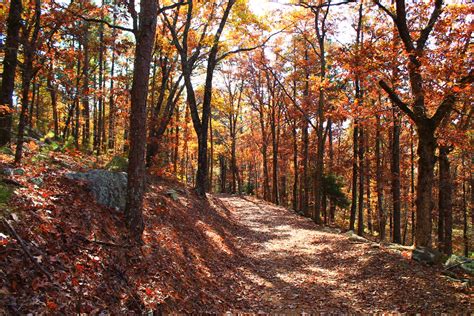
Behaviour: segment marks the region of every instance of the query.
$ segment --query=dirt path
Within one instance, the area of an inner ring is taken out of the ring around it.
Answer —
[[[217,198],[224,204],[235,219],[239,227],[236,245],[245,258],[239,269],[238,286],[234,290],[238,292],[237,306],[244,310],[256,312],[369,312],[423,312],[446,311],[467,312],[473,308],[469,304],[469,294],[463,293],[441,277],[439,271],[404,258],[399,254],[367,244],[352,244],[344,235],[332,233],[329,229],[321,229],[311,221],[292,212],[254,199],[231,196],[221,196]]]

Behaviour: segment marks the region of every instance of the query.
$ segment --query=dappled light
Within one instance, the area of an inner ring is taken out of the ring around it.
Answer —
[[[474,102],[473,38],[474,6],[465,0],[207,0],[0,0],[0,315],[177,315],[442,314],[468,314],[474,312],[474,233],[473,126]]]

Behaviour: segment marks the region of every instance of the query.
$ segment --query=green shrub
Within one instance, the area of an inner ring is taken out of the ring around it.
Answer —
[[[5,184],[0,182],[0,208],[2,208],[7,205],[10,198],[14,190],[13,189],[13,188]]]
[[[254,194],[255,186],[254,184],[249,182],[250,183],[245,184],[244,190],[245,194],[249,195],[253,195]]]
[[[111,161],[107,164],[105,168],[110,171],[122,172],[126,172],[128,167],[128,159],[124,157],[120,156],[114,156]]]
[[[6,146],[2,146],[1,148],[0,146],[0,153],[13,156],[14,154],[13,150],[10,148]]]
[[[327,175],[323,175],[323,193],[330,199],[334,202],[336,206],[344,209],[349,207],[350,203],[349,200],[342,190],[343,184],[341,178],[333,174],[329,174]]]

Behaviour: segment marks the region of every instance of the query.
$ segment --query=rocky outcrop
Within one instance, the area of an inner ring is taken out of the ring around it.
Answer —
[[[471,259],[464,257],[459,256],[452,254],[444,264],[447,270],[448,269],[459,268],[463,270],[466,273],[472,276],[474,276],[474,259]]]
[[[414,249],[412,255],[412,259],[416,261],[430,265],[432,265],[438,263],[438,264],[442,262],[442,254],[438,251],[436,250],[423,247],[419,247]]]
[[[77,180],[86,182],[95,199],[98,204],[102,205],[120,210],[124,210],[126,201],[127,178],[127,174],[123,172],[115,172],[99,169],[91,170],[83,173],[77,172],[65,174],[67,178],[73,180]]]
[[[348,239],[350,242],[357,243],[368,243],[369,241],[365,238],[356,234],[351,230],[350,230],[346,232],[345,235]]]

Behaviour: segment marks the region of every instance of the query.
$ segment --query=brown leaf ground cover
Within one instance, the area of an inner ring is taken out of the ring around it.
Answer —
[[[202,200],[177,182],[150,176],[145,204],[146,227],[143,247],[139,250],[128,247],[122,213],[96,205],[85,184],[66,179],[63,174],[71,169],[80,170],[81,166],[66,156],[57,155],[48,161],[26,164],[24,175],[15,175],[8,178],[20,183],[7,207],[3,207],[2,214],[16,230],[37,262],[50,274],[51,279],[33,264],[9,230],[2,224],[0,239],[0,314],[71,314],[75,313],[98,314],[142,314],[146,312],[223,313],[227,311],[257,313],[346,312],[436,312],[469,313],[472,309],[472,292],[441,277],[441,268],[424,266],[383,248],[374,248],[368,243],[350,243],[344,235],[330,232],[288,210],[248,197],[226,196],[209,196],[208,200]],[[29,179],[38,176],[44,177],[44,184],[38,188]],[[7,166],[8,160],[3,158],[0,168]],[[178,198],[168,193],[175,189]]]

